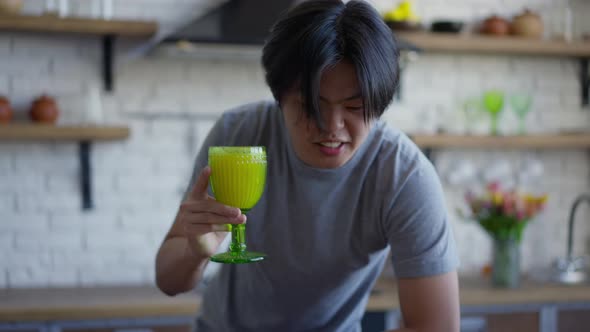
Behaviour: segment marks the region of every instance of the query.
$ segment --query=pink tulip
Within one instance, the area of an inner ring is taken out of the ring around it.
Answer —
[[[487,187],[488,191],[493,192],[498,192],[500,189],[500,183],[496,181],[494,182],[489,183]]]
[[[513,215],[515,211],[515,209],[513,203],[514,202],[508,201],[510,200],[505,200],[503,203],[503,209],[502,207],[503,214],[508,215]]]

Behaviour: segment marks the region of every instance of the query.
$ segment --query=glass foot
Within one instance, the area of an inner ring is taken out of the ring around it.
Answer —
[[[232,264],[249,263],[261,261],[267,256],[261,253],[255,252],[249,252],[245,251],[243,252],[227,252],[218,254],[211,257],[210,260],[214,262]]]

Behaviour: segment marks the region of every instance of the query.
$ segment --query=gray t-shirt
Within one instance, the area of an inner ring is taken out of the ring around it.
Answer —
[[[194,171],[198,173],[207,163],[207,149],[212,145],[266,146],[268,165],[267,185],[261,200],[248,214],[246,233],[248,250],[266,253],[268,257],[263,262],[235,265],[223,264],[204,288],[202,306],[196,322],[196,331],[358,331],[370,290],[378,277],[391,249],[394,270],[397,277],[407,278],[441,274],[456,269],[458,260],[440,183],[432,165],[406,135],[380,122],[374,126],[363,144],[346,164],[336,169],[319,169],[308,166],[297,157],[291,145],[281,110],[275,102],[266,101],[246,105],[223,114],[208,136],[197,158]]]

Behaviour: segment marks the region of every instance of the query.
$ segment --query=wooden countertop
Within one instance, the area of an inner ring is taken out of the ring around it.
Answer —
[[[6,289],[0,290],[0,321],[31,321],[56,320],[122,318],[134,318],[164,316],[186,316],[195,315],[199,306],[199,295],[195,293],[189,293],[170,298],[154,287],[145,286],[143,287],[113,287],[79,288],[25,289]]]
[[[195,315],[199,307],[200,299],[197,293],[184,294],[173,298],[166,296],[154,287],[103,287],[99,288],[6,289],[0,290],[0,322],[19,321],[130,318],[165,316],[188,316]],[[484,280],[467,280],[461,279],[461,305],[466,306],[474,306],[543,303],[590,302],[590,285],[570,286],[524,282],[521,288],[513,290],[503,290],[490,288]],[[376,285],[367,305],[367,311],[384,311],[398,308],[396,287],[394,279],[380,279]]]
[[[524,280],[518,289],[502,289],[492,288],[489,284],[487,280],[480,278],[467,279],[463,278],[460,281],[460,302],[462,306],[510,305],[527,304],[559,303],[590,302],[590,284],[584,284],[571,286],[552,283],[541,283],[529,280]],[[397,300],[397,292],[394,279],[380,279],[377,283],[367,305],[367,311],[381,311],[399,307]]]

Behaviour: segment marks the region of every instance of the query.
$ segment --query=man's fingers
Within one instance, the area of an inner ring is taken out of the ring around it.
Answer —
[[[187,224],[240,224],[246,222],[246,215],[240,215],[236,217],[229,217],[221,216],[216,214],[208,213],[186,213],[183,218],[183,221]]]
[[[190,225],[186,225],[185,230],[188,234],[191,234],[199,236],[207,233],[216,232],[229,232],[230,230],[229,225],[225,224],[188,224]]]
[[[209,166],[206,166],[200,173],[191,191],[191,197],[197,199],[201,199],[206,200],[208,196],[208,191],[207,193],[209,182],[209,177],[211,173],[211,170]]]
[[[181,204],[180,209],[186,212],[193,213],[199,213],[199,212],[216,214],[221,216],[232,217],[238,217],[241,213],[240,209],[228,206],[217,202],[212,200],[187,200]]]

